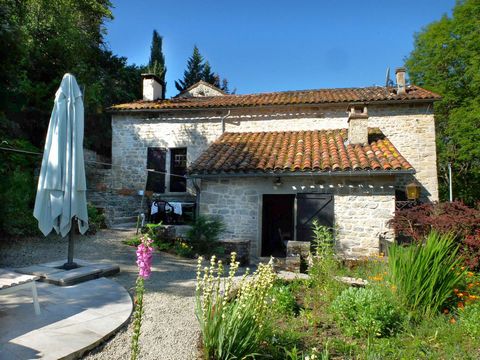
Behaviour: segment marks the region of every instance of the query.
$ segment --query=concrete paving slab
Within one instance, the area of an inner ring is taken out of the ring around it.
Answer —
[[[66,286],[71,285],[90,280],[95,279],[101,276],[101,270],[90,266],[83,266],[78,268],[66,271],[52,273],[47,275],[44,279],[46,282],[61,286]]]
[[[28,267],[18,268],[14,270],[20,273],[34,275],[41,277],[45,277],[51,274],[59,272],[64,272],[65,270],[58,269],[53,267],[49,267],[41,265],[33,265]]]
[[[78,268],[67,271],[59,268],[64,264],[65,260],[60,260],[42,264],[15,269],[20,273],[38,276],[40,277],[40,281],[48,282],[56,285],[63,286],[71,285],[90,280],[104,276],[111,276],[120,272],[120,268],[118,265],[106,262],[97,262],[93,263],[80,259],[73,259],[79,266]]]
[[[113,333],[129,319],[133,306],[130,296],[126,290],[114,281],[103,278],[93,280],[72,286],[60,287],[45,283],[39,284],[38,290],[42,312],[39,316],[32,315],[31,306],[31,298],[28,299],[27,292],[0,296],[0,359],[69,359],[78,357],[84,352],[96,346],[102,341]]]

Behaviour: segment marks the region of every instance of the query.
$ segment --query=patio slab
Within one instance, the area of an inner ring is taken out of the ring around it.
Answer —
[[[0,359],[74,359],[96,346],[129,320],[133,307],[131,297],[125,289],[114,281],[104,278],[100,278],[75,285],[59,287],[48,283],[38,283],[37,287],[41,311],[41,315],[36,316],[33,309],[30,291],[21,290],[13,294],[0,296]]]
[[[112,276],[120,271],[119,265],[104,262],[94,263],[79,259],[73,259],[80,267],[70,270],[59,269],[65,262],[65,260],[61,260],[17,269],[15,271],[26,274],[35,275],[40,277],[40,281],[46,282],[61,286],[65,286],[72,285],[105,276]]]

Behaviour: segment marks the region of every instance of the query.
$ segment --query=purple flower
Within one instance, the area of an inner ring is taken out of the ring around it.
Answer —
[[[145,279],[146,279],[150,276],[151,272],[152,257],[153,249],[151,246],[152,240],[147,236],[141,236],[141,242],[138,246],[136,251],[137,259],[137,264],[139,268],[139,275]]]

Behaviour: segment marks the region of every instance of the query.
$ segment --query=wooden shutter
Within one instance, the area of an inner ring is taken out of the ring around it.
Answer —
[[[296,237],[296,241],[311,241],[313,236],[312,226],[312,222],[314,219],[318,219],[319,223],[332,228],[334,224],[334,206],[333,195],[329,194],[317,194],[301,193],[297,195],[297,214]]]
[[[148,174],[147,181],[146,190],[152,191],[156,193],[165,193],[165,183],[166,161],[166,156],[167,150],[164,148],[148,148],[147,157],[147,169],[157,171],[155,172],[149,171]]]

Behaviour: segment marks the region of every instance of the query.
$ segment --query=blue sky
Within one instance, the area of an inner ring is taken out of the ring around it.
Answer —
[[[381,1],[377,0],[331,0],[303,1],[269,0],[215,1],[211,0],[195,1],[113,0],[115,20],[107,23],[107,43],[114,53],[128,58],[129,63],[144,64],[148,62],[152,32],[155,28],[164,38],[163,48],[167,65],[167,97],[177,95],[173,82],[182,76],[195,43],[216,72],[229,79],[231,89],[236,88],[238,94],[288,90],[384,85],[386,69],[389,65],[393,75],[395,67],[401,66],[413,47],[414,34],[431,22],[440,19],[443,14],[450,14],[456,1],[452,0]]]

